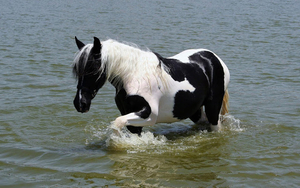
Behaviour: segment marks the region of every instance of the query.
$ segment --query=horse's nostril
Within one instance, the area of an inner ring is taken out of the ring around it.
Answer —
[[[82,109],[85,109],[86,105],[85,103],[80,103],[80,109],[82,112]]]
[[[79,99],[79,110],[78,111],[82,113],[88,112],[89,111],[90,103],[89,101],[84,98],[83,97],[80,101]]]

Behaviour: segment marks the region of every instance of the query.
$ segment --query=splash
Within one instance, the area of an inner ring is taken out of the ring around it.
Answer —
[[[130,133],[127,129],[122,129],[121,131],[117,133],[113,130],[109,131],[108,137],[106,140],[106,144],[107,148],[115,150],[127,150],[127,152],[129,152],[140,151],[138,152],[144,151],[152,147],[156,146],[160,146],[166,144],[167,140],[166,136],[160,135],[156,136],[152,133],[148,131],[146,132],[142,132],[140,136],[139,135]]]
[[[113,123],[109,126],[104,122],[99,125],[90,125],[85,128],[85,130],[88,134],[89,138],[85,140],[88,148],[102,149],[114,151],[126,151],[127,153],[156,152],[160,153],[170,151],[176,151],[180,152],[193,149],[207,145],[206,142],[211,142],[211,140],[215,140],[222,139],[223,136],[233,132],[241,132],[246,130],[241,127],[241,121],[233,116],[228,114],[223,116],[222,129],[216,135],[202,129],[200,125],[190,125],[186,122],[180,122],[173,124],[164,124],[155,126],[152,130],[144,129],[140,136],[131,133],[125,128],[119,131],[114,128]]]
[[[241,127],[241,122],[238,118],[237,120],[233,115],[225,114],[227,115],[222,116],[223,122],[222,121],[222,126],[223,126],[225,130],[235,131],[239,132],[246,131],[244,130],[246,129]]]
[[[92,149],[102,149],[116,151],[126,151],[130,153],[139,152],[143,152],[147,150],[156,149],[166,144],[168,139],[164,135],[160,134],[156,136],[156,134],[149,131],[143,131],[140,136],[131,133],[125,128],[117,132],[113,127],[114,126],[109,126],[105,123],[101,123],[98,125],[92,124],[85,127],[85,131],[88,137],[86,140],[86,144],[87,148]]]

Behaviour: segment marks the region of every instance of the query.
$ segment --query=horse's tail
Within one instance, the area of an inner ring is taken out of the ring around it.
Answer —
[[[221,115],[224,115],[229,112],[229,94],[227,89],[226,89],[223,99],[221,111]]]

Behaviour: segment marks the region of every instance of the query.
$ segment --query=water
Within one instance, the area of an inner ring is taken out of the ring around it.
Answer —
[[[0,91],[0,187],[175,187],[300,187],[300,148],[299,144],[300,86],[299,78],[300,68],[300,18],[300,1],[293,0],[285,1],[235,1],[167,1],[76,1],[43,1],[15,0],[13,1],[1,1],[0,14],[1,31],[0,38]],[[185,49],[192,48],[207,48],[218,54],[228,66],[231,72],[230,95],[230,116],[226,116],[224,130],[218,133],[209,133],[187,121],[171,124],[161,124],[145,129],[142,137],[129,136],[125,132],[118,138],[113,136],[107,127],[119,114],[114,103],[114,88],[106,84],[93,101],[90,112],[86,114],[77,113],[72,103],[76,88],[76,83],[71,74],[71,64],[77,49],[74,40],[75,35],[84,42],[91,43],[94,36],[104,39],[111,38],[135,43],[142,48],[148,48],[165,56],[171,56]]]

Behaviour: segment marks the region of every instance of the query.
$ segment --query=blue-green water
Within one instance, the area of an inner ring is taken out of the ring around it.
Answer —
[[[0,14],[0,69],[0,187],[195,187],[300,187],[300,125],[299,121],[300,111],[300,37],[300,1],[295,0],[285,1],[233,1],[168,1],[122,1],[76,1],[44,1],[15,0],[1,1]],[[73,106],[72,101],[76,91],[76,82],[72,76],[71,67],[74,56],[77,50],[74,40],[75,35],[84,42],[91,43],[95,35],[104,40],[109,38],[136,43],[142,48],[148,48],[165,56],[170,56],[189,48],[207,48],[219,55],[228,66],[231,72],[230,93],[230,116],[226,117],[224,130],[218,133],[203,132],[189,121],[185,121],[169,125],[162,124],[147,128],[143,137],[119,138],[112,137],[107,127],[119,114],[114,102],[114,88],[108,84],[102,88],[93,102],[90,112],[86,114],[77,113]]]

